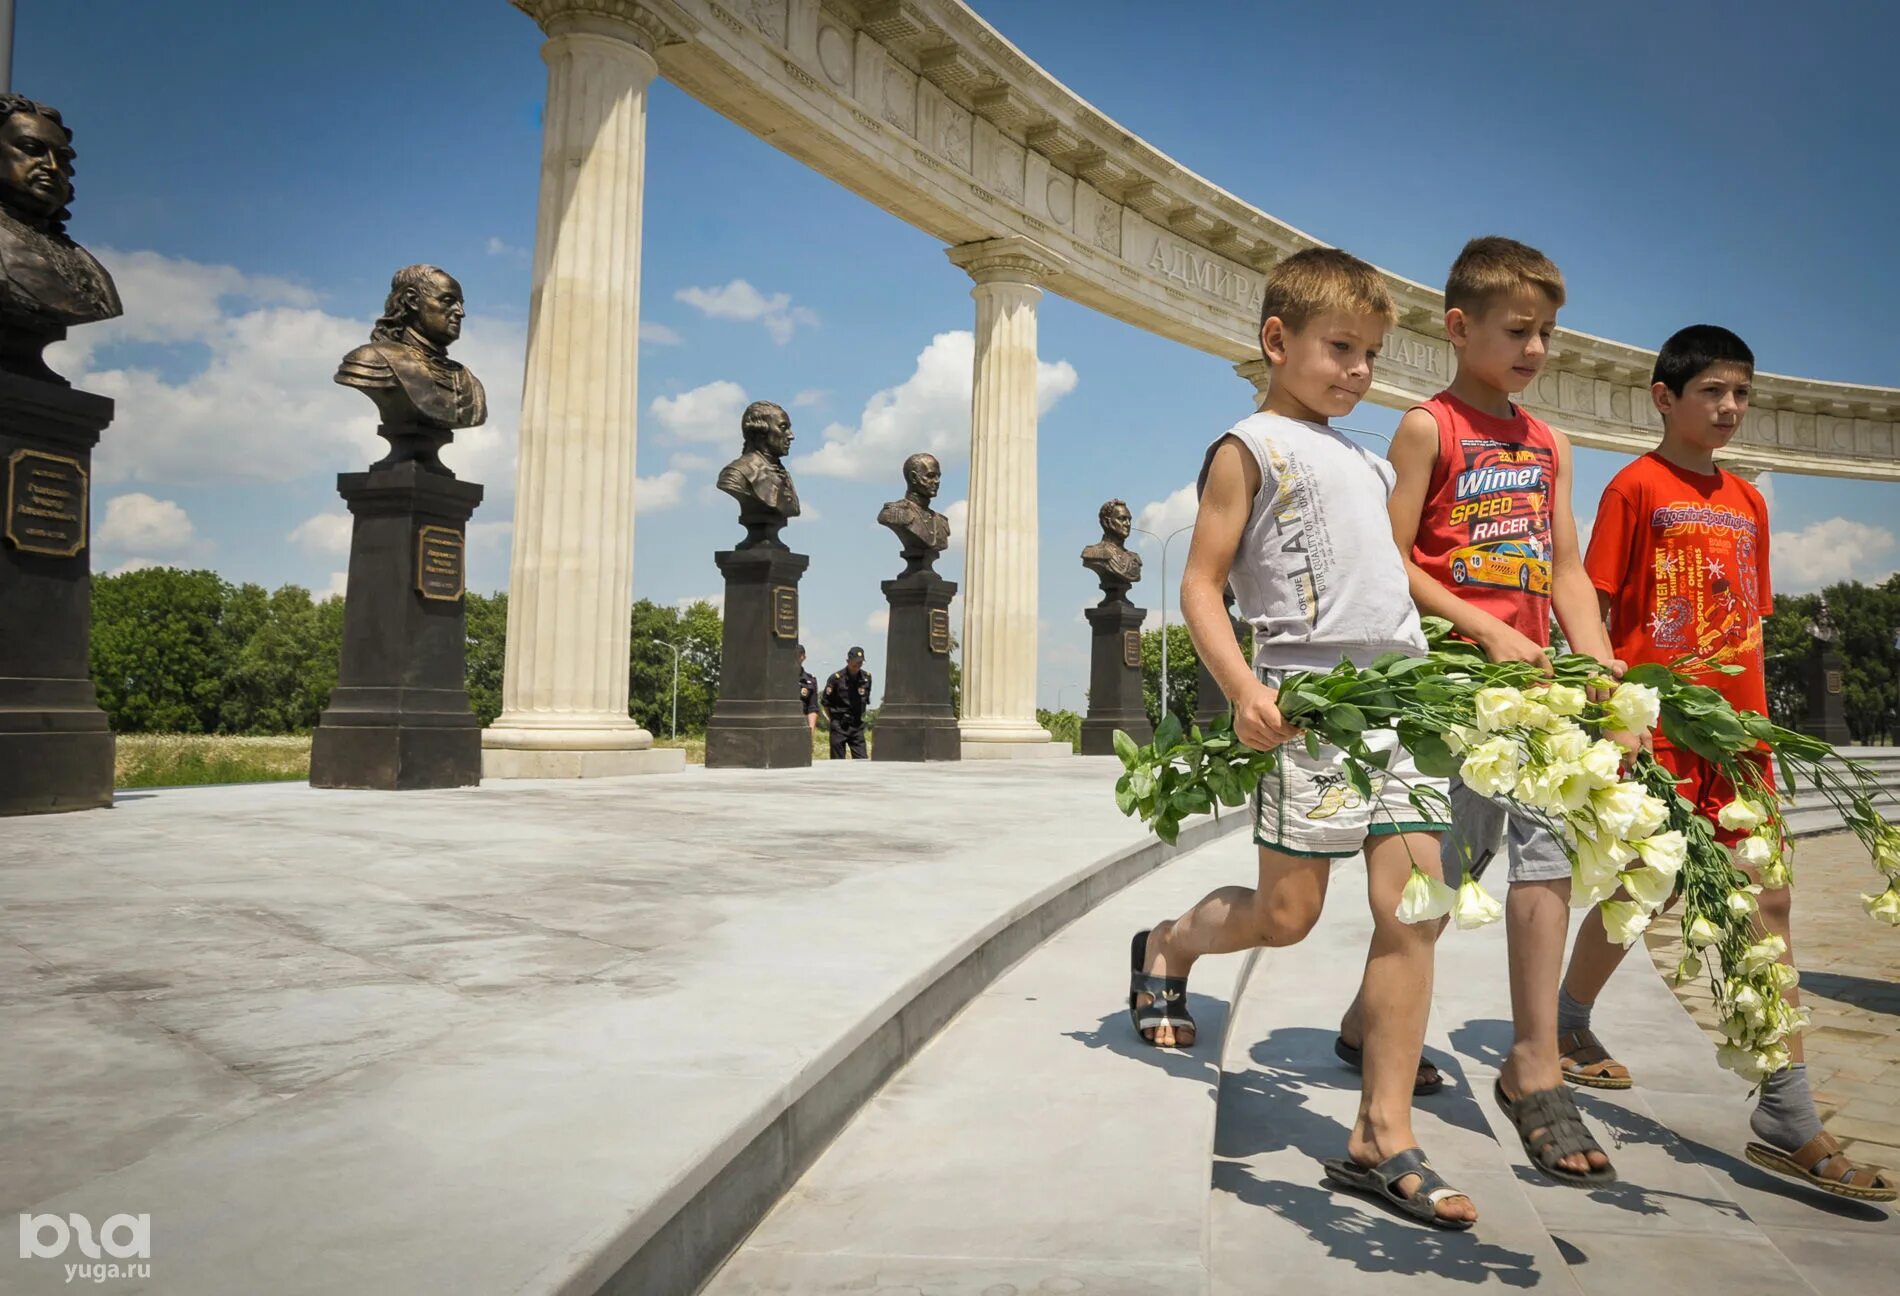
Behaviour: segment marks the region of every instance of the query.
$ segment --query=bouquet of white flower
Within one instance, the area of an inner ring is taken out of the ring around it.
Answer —
[[[1573,905],[1600,905],[1610,937],[1630,945],[1679,888],[1685,897],[1684,929],[1694,950],[1677,969],[1680,977],[1697,975],[1710,948],[1719,967],[1710,971],[1729,1042],[1721,1052],[1722,1063],[1756,1080],[1788,1063],[1784,1040],[1802,1021],[1779,997],[1795,977],[1756,922],[1758,885],[1750,884],[1691,803],[1677,795],[1673,775],[1645,752],[1632,760],[1610,734],[1637,735],[1660,727],[1671,742],[1713,759],[1744,793],[1724,813],[1724,826],[1754,829],[1737,853],[1773,887],[1789,881],[1787,835],[1776,798],[1750,755],[1763,744],[1840,808],[1893,883],[1883,896],[1866,898],[1870,912],[1900,924],[1900,832],[1874,812],[1869,772],[1848,762],[1845,776],[1825,764],[1833,749],[1732,707],[1718,693],[1659,666],[1640,666],[1613,682],[1594,659],[1578,654],[1554,655],[1548,676],[1527,662],[1490,662],[1474,646],[1450,639],[1448,622],[1425,619],[1433,650],[1421,658],[1390,653],[1362,669],[1346,661],[1330,672],[1292,674],[1282,681],[1276,705],[1315,755],[1323,742],[1338,747],[1347,781],[1368,801],[1389,757],[1367,746],[1367,730],[1392,728],[1423,774],[1460,777],[1467,785],[1546,825],[1573,861]],[[1226,720],[1187,732],[1169,715],[1145,748],[1118,732],[1115,743],[1125,769],[1116,786],[1117,804],[1172,843],[1185,815],[1241,804],[1279,757],[1240,744]],[[1456,892],[1414,865],[1397,914],[1413,923],[1450,915],[1461,929],[1500,918],[1503,908],[1469,874]],[[1424,819],[1442,822],[1450,809],[1441,793],[1414,785],[1407,792]]]

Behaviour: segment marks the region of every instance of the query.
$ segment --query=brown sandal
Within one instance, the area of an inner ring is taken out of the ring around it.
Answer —
[[[1747,1143],[1745,1154],[1748,1160],[1761,1167],[1802,1181],[1823,1192],[1862,1201],[1891,1202],[1900,1196],[1900,1188],[1883,1169],[1857,1165],[1847,1156],[1833,1136],[1824,1131],[1795,1152],[1788,1153],[1759,1142]]]
[[[1559,1037],[1560,1067],[1565,1080],[1576,1085],[1607,1090],[1627,1090],[1634,1084],[1627,1068],[1612,1058],[1591,1030],[1586,1029],[1565,1033]]]

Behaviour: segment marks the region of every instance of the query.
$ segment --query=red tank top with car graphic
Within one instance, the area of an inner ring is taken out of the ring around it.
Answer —
[[[1593,585],[1609,599],[1611,641],[1617,656],[1630,665],[1651,661],[1670,665],[1687,656],[1705,664],[1742,666],[1738,675],[1689,669],[1738,707],[1766,714],[1762,619],[1773,612],[1766,503],[1754,486],[1724,469],[1707,475],[1687,471],[1652,452],[1623,467],[1606,487],[1594,521],[1585,566]]]
[[[1446,391],[1418,406],[1433,415],[1439,434],[1438,454],[1413,545],[1412,559],[1420,568],[1463,599],[1514,628],[1539,645],[1550,644],[1552,567],[1551,520],[1557,462],[1555,436],[1547,425],[1517,407],[1509,419],[1486,414]]]

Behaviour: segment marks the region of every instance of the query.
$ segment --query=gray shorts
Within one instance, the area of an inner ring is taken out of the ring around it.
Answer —
[[[1508,882],[1557,880],[1571,877],[1571,864],[1562,844],[1550,830],[1531,818],[1510,812],[1505,804],[1474,791],[1454,776],[1451,780],[1452,825],[1441,843],[1441,860],[1446,884],[1456,887],[1463,879],[1468,853],[1473,873],[1481,878],[1500,847],[1508,847]]]

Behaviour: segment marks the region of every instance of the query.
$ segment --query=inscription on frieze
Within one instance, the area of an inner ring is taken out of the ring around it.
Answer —
[[[56,557],[75,557],[87,544],[87,470],[77,458],[24,448],[15,450],[8,460],[4,533],[7,541],[23,552]]]
[[[462,529],[434,524],[420,527],[417,533],[416,584],[418,592],[425,600],[453,602],[463,598],[465,586],[465,541]]]
[[[929,652],[940,655],[947,655],[950,650],[950,638],[949,615],[947,609],[939,608],[928,609],[927,627]]]
[[[1232,309],[1253,313],[1258,312],[1263,298],[1264,278],[1208,251],[1179,240],[1130,210],[1123,209],[1122,246],[1125,254],[1145,267],[1149,274],[1196,297],[1215,300]]]
[[[784,640],[796,640],[798,633],[798,592],[796,586],[773,586],[771,592],[772,631],[775,637]]]
[[[1382,375],[1394,371],[1435,391],[1447,384],[1447,356],[1449,344],[1400,327],[1396,327],[1386,333],[1374,372]]]
[[[1123,654],[1125,666],[1131,669],[1141,669],[1141,643],[1139,630],[1129,629],[1123,632]]]

